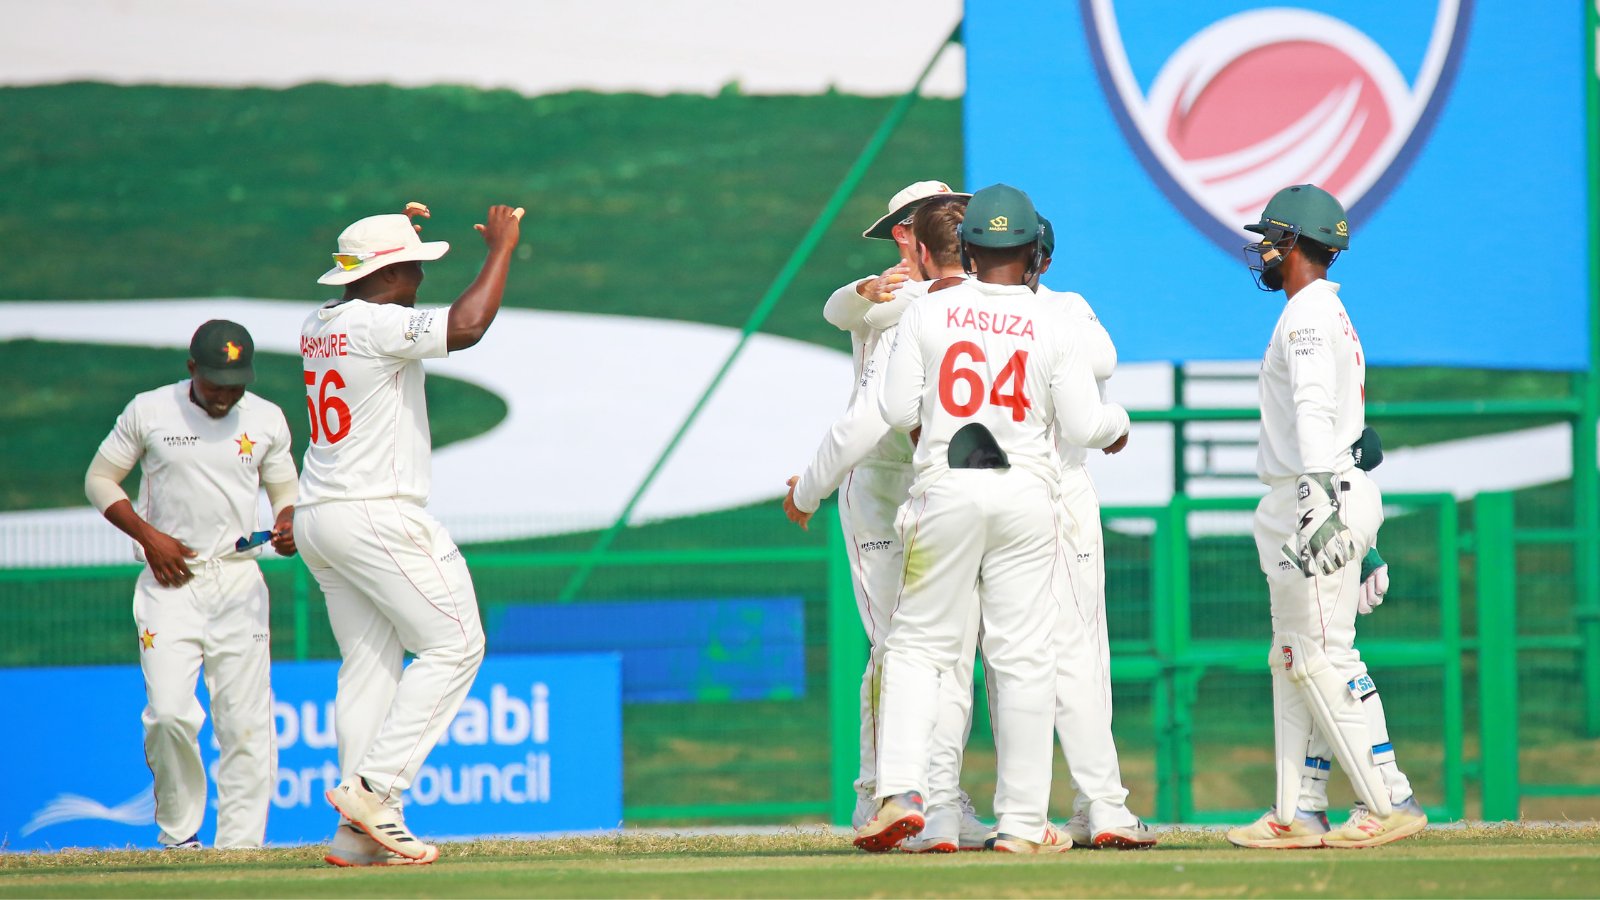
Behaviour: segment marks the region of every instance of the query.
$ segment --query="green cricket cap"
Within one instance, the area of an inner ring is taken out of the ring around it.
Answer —
[[[1009,185],[997,184],[978,191],[972,196],[960,227],[960,240],[975,246],[1003,248],[1030,244],[1040,239],[1040,219],[1030,198],[1023,192]]]
[[[194,334],[189,347],[190,358],[196,363],[198,375],[215,384],[229,386],[248,385],[254,381],[253,359],[254,347],[250,333],[240,324],[227,320],[210,320],[201,325]]]
[[[1244,226],[1245,230],[1260,234],[1273,227],[1297,231],[1303,236],[1338,250],[1347,250],[1349,246],[1349,228],[1345,209],[1335,197],[1316,185],[1304,184],[1285,188],[1276,193],[1268,203],[1258,223]]]
[[[1039,219],[1040,225],[1040,242],[1044,258],[1052,257],[1055,246],[1055,235],[1051,221],[1041,215]]]

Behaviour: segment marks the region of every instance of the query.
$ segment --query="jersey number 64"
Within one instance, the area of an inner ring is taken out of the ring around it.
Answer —
[[[938,381],[939,398],[944,410],[952,416],[964,418],[974,415],[982,405],[985,396],[983,378],[977,370],[957,365],[961,356],[968,356],[976,363],[986,363],[986,357],[981,347],[971,341],[959,341],[949,347],[940,365]],[[988,393],[988,402],[992,405],[1011,408],[1013,422],[1022,422],[1031,404],[1024,392],[1028,351],[1018,349],[998,373]],[[968,386],[966,402],[957,403],[955,397],[955,383],[964,383]],[[1014,386],[1011,393],[1003,394],[1001,389],[1009,383]]]

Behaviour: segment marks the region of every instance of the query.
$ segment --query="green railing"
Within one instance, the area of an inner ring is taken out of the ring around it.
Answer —
[[[1556,784],[1523,734],[1546,727],[1529,659],[1555,653],[1566,681],[1576,683],[1585,641],[1566,614],[1579,609],[1566,556],[1544,557],[1551,548],[1575,554],[1575,528],[1518,527],[1512,494],[1484,494],[1473,505],[1474,533],[1461,534],[1458,502],[1445,493],[1386,496],[1387,518],[1380,541],[1395,573],[1390,603],[1360,623],[1359,646],[1383,692],[1395,741],[1433,815],[1453,820],[1469,814],[1468,785],[1481,778],[1483,816],[1514,819],[1525,797],[1600,796],[1600,772],[1583,771],[1571,784]],[[1249,529],[1250,498],[1179,498],[1167,506],[1105,508],[1108,611],[1117,699],[1116,730],[1137,809],[1158,821],[1242,822],[1271,796],[1271,693],[1265,660],[1270,628],[1266,592]],[[867,656],[843,544],[831,508],[813,520],[827,535],[798,546],[746,547],[730,534],[722,548],[614,548],[592,572],[582,601],[632,598],[799,595],[805,604],[807,665],[804,697],[755,702],[628,704],[624,710],[626,817],[629,822],[848,820],[857,758],[859,680]],[[134,661],[128,605],[135,566],[0,570],[0,647],[9,666]],[[512,553],[483,548],[469,554],[487,621],[497,603],[552,602],[588,553]],[[274,652],[280,660],[335,656],[316,585],[299,561],[267,558],[262,565],[273,592]],[[981,782],[988,739],[981,709],[971,770]],[[1557,606],[1539,591],[1540,567],[1561,577]],[[1465,579],[1474,580],[1476,601],[1463,622]],[[1582,734],[1582,715],[1575,715],[1564,734]],[[1476,553],[1474,568],[1461,567],[1463,553]]]
[[[1165,507],[1107,507],[1103,512],[1108,538],[1108,618],[1113,636],[1112,676],[1118,691],[1149,697],[1133,715],[1148,715],[1147,723],[1133,723],[1129,714],[1119,712],[1117,729],[1153,735],[1153,747],[1141,749],[1122,737],[1123,757],[1153,755],[1154,797],[1133,800],[1162,822],[1239,822],[1259,814],[1259,807],[1204,806],[1196,803],[1197,720],[1208,712],[1199,697],[1201,681],[1220,672],[1237,677],[1242,694],[1254,694],[1257,715],[1249,728],[1226,722],[1233,746],[1271,753],[1270,687],[1266,664],[1270,627],[1266,590],[1246,522],[1222,539],[1247,546],[1227,573],[1247,611],[1234,617],[1238,636],[1198,636],[1193,626],[1197,583],[1219,573],[1196,566],[1195,518],[1214,513],[1247,513],[1255,508],[1254,498],[1205,499],[1181,497]],[[1462,818],[1466,807],[1460,594],[1457,552],[1457,502],[1446,493],[1386,497],[1389,508],[1432,515],[1428,578],[1438,584],[1433,633],[1357,641],[1380,684],[1397,668],[1437,671],[1439,695],[1430,699],[1440,733],[1440,792],[1429,812],[1447,818]],[[857,759],[855,715],[865,644],[858,627],[843,625],[856,615],[847,581],[832,597],[831,621],[846,633],[835,635],[832,673],[834,719],[833,820],[847,823],[854,799],[850,786]],[[1131,596],[1123,589],[1131,572],[1119,569],[1113,536],[1129,526],[1150,556],[1143,597]],[[1267,769],[1257,768],[1255,804],[1270,802]],[[1231,721],[1234,710],[1219,710],[1216,715]]]

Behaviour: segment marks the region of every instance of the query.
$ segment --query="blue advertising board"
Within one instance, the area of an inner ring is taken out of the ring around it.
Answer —
[[[688,600],[647,600],[614,602],[498,604],[491,609],[488,632],[490,652],[551,653],[614,650],[622,656],[623,700],[628,703],[649,703],[803,699],[805,682],[803,599],[797,597]]]
[[[1283,298],[1256,292],[1240,250],[1266,201],[1278,187],[1313,181],[1340,197],[1349,212],[1351,247],[1330,270],[1374,364],[1586,369],[1588,281],[1583,9],[1559,0],[1512,4],[1451,0],[1349,0],[1336,4],[1169,0],[967,0],[964,32],[968,68],[964,123],[968,190],[1003,181],[1025,189],[1057,227],[1058,245],[1047,285],[1084,293],[1113,334],[1123,360],[1253,359],[1260,355]]]
[[[408,824],[423,837],[444,838],[606,830],[618,827],[622,816],[620,662],[614,654],[487,657],[467,700],[405,796]],[[152,780],[143,758],[140,714],[146,700],[139,666],[0,669],[0,692],[19,731],[0,745],[0,765],[12,776],[0,797],[0,841],[11,850],[75,847],[155,846]],[[337,662],[274,663],[272,672],[279,759],[267,832],[268,843],[288,844],[326,841],[338,821],[322,794],[339,782],[333,718]],[[217,755],[209,721],[199,736],[208,771],[214,771]],[[215,784],[201,838],[209,845],[215,828]]]

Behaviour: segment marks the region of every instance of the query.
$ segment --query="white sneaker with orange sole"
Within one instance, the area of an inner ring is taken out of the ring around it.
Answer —
[[[385,849],[398,855],[414,861],[437,856],[437,848],[418,839],[406,826],[401,811],[387,805],[380,795],[370,789],[360,777],[353,777],[342,782],[335,788],[326,792],[325,797],[338,812]]]

